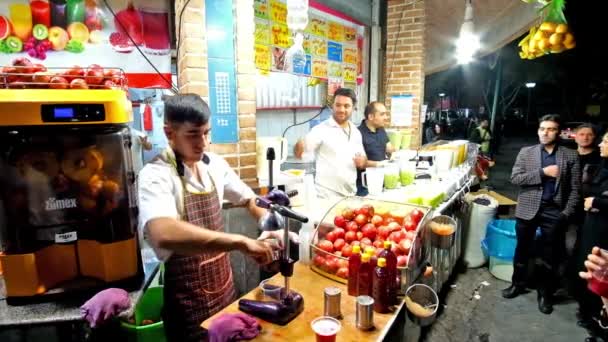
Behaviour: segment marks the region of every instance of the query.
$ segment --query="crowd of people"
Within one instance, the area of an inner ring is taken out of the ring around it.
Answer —
[[[560,282],[560,269],[565,269],[562,275],[568,279],[568,291],[578,301],[578,325],[587,328],[591,335],[587,340],[594,341],[597,336],[606,337],[603,321],[608,322],[605,309],[601,310],[603,299],[588,289],[587,281],[591,276],[589,270],[595,270],[608,264],[608,229],[608,133],[603,135],[600,144],[596,142],[597,132],[592,124],[583,124],[576,129],[577,151],[560,144],[560,118],[556,115],[545,115],[540,120],[538,131],[539,144],[524,147],[520,150],[512,170],[511,182],[520,187],[515,215],[517,243],[513,263],[514,269],[511,286],[502,291],[503,298],[511,299],[525,293],[530,281],[529,262],[535,258],[534,272],[539,311],[549,315],[553,310],[554,295]],[[570,254],[566,253],[565,235],[569,225],[578,231],[575,246]],[[540,228],[540,237],[536,236]]]

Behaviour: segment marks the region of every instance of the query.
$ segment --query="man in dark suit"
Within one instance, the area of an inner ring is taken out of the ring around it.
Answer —
[[[558,265],[560,249],[564,243],[562,230],[565,229],[567,220],[575,211],[580,199],[580,167],[577,152],[559,145],[559,115],[546,115],[541,118],[538,133],[540,144],[522,148],[517,157],[512,171],[511,182],[520,187],[515,216],[517,220],[516,226],[517,242],[514,258],[514,270],[511,286],[503,291],[503,298],[512,298],[524,293],[527,281],[527,267],[532,251],[537,227],[541,228],[541,238],[539,246],[540,264],[536,267],[538,279],[538,305],[541,312],[547,314],[552,312],[552,294],[555,290],[554,285],[557,281],[555,274]]]

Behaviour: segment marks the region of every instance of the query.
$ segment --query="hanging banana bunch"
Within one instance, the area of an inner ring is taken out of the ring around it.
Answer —
[[[560,53],[566,50],[572,49],[577,45],[573,34],[569,30],[566,19],[563,13],[565,5],[565,0],[553,0],[546,5],[541,9],[541,13],[547,10],[547,14],[544,20],[538,27],[534,26],[531,28],[527,36],[522,39],[519,43],[520,50],[519,54],[521,59],[534,59],[550,53]]]

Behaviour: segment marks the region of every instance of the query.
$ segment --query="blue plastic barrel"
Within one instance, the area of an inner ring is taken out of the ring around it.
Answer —
[[[492,220],[487,227],[485,240],[482,243],[482,247],[488,255],[493,257],[508,261],[513,259],[515,248],[517,243],[515,227],[516,220]]]

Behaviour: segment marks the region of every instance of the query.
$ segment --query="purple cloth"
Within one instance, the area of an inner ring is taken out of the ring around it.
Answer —
[[[121,312],[130,308],[131,304],[128,294],[125,290],[115,288],[111,288],[102,291],[96,294],[83,305],[80,308],[82,318],[88,321],[93,329]]]
[[[259,334],[261,327],[255,318],[249,315],[242,313],[237,313],[227,314],[229,313],[221,315],[212,321],[208,330],[209,342],[227,342],[243,340],[249,340],[254,338]]]

